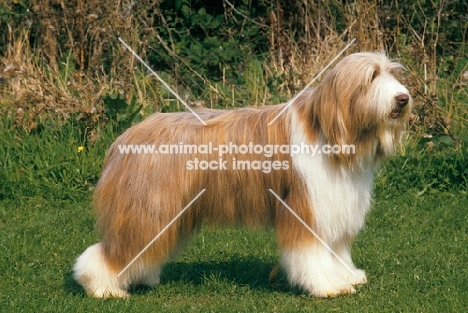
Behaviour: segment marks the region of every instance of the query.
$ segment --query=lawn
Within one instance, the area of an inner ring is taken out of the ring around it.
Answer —
[[[0,252],[0,312],[9,312],[293,312],[468,312],[468,229],[468,197],[465,183],[451,186],[449,180],[434,183],[429,168],[445,164],[426,154],[420,156],[415,149],[388,162],[377,176],[373,209],[366,220],[366,227],[355,241],[353,257],[356,264],[367,271],[368,283],[359,287],[357,294],[342,296],[332,299],[319,299],[307,296],[288,286],[283,273],[279,272],[278,285],[274,288],[269,285],[268,276],[279,258],[273,230],[250,230],[230,228],[216,230],[204,229],[195,237],[184,254],[164,268],[161,285],[155,289],[139,288],[131,290],[132,297],[126,300],[114,299],[107,300],[93,299],[86,296],[80,286],[73,281],[71,269],[75,258],[88,246],[98,241],[90,200],[106,148],[116,135],[110,130],[103,130],[102,139],[92,143],[86,141],[82,131],[75,125],[48,125],[38,134],[26,134],[4,121],[0,128]]]

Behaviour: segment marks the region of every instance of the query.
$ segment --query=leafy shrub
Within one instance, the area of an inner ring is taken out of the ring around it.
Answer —
[[[415,189],[415,193],[420,196],[427,192],[434,190],[444,191],[449,190],[468,190],[468,137],[462,136],[456,140],[444,135],[437,137],[428,139],[424,138],[411,147],[408,147],[404,154],[393,158],[386,162],[378,176],[376,187],[377,192],[381,192],[385,193],[385,190],[400,191],[408,189]]]
[[[236,84],[237,85],[245,85],[244,70],[252,60],[259,59],[268,51],[268,43],[257,25],[242,18],[235,18],[227,15],[221,1],[214,3],[199,0],[195,1],[181,0],[175,2],[169,1],[163,1],[161,5],[161,12],[156,23],[159,37],[150,39],[150,45],[156,48],[148,54],[152,65],[159,71],[171,71],[178,77],[184,77],[195,96],[199,96],[208,90],[203,78],[208,78],[212,83],[221,82],[226,85]],[[247,1],[238,4],[237,9],[245,12],[249,15],[264,14],[266,9],[260,3],[249,10]]]

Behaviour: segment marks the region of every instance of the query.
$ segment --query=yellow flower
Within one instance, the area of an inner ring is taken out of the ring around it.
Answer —
[[[79,146],[78,148],[78,152],[80,152],[84,150],[85,148],[83,146]]]

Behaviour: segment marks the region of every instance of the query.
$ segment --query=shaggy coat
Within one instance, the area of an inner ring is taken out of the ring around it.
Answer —
[[[190,113],[155,114],[124,132],[108,150],[94,197],[98,228],[102,236],[102,241],[88,248],[77,260],[74,267],[74,277],[92,297],[126,297],[128,287],[133,284],[157,285],[162,265],[179,253],[204,222],[212,226],[232,224],[251,227],[274,226],[281,255],[280,263],[292,285],[297,285],[309,294],[322,297],[355,292],[354,285],[366,282],[365,272],[353,266],[350,251],[351,243],[362,227],[370,206],[373,174],[383,158],[394,153],[410,114],[411,100],[408,90],[395,79],[394,74],[402,65],[390,61],[384,54],[358,53],[346,57],[328,73],[317,87],[302,94],[272,125],[268,125],[288,104],[258,108],[245,108],[229,111],[198,111],[206,126]],[[182,153],[124,153],[122,145],[147,145],[157,147],[183,145],[249,145],[299,146],[303,145],[334,146],[354,145],[354,153],[285,153],[244,153],[235,150],[222,155],[218,151]],[[204,193],[126,269],[122,271],[174,218],[203,188]],[[314,232],[309,231],[268,189],[275,192]],[[195,160],[200,164],[211,164],[218,169],[196,169]]]

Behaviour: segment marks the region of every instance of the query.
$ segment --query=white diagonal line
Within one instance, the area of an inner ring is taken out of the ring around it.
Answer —
[[[327,70],[349,47],[353,44],[356,39],[357,38],[353,38],[340,52],[340,53],[323,68],[322,71],[317,74],[308,85],[307,85],[297,94],[293,97],[273,120],[268,123],[268,127],[269,126],[275,122],[277,118],[279,118],[293,103],[298,98]]]
[[[271,189],[268,189],[296,218],[316,237],[316,239],[320,241],[330,253],[338,259],[354,276],[357,276],[357,274],[334,252],[328,244],[319,237],[315,231],[310,228],[310,226],[305,223],[288,205]]]
[[[200,117],[183,99],[165,82],[156,72],[152,70],[150,66],[132,49],[126,43],[121,37],[118,37],[118,40],[136,57],[153,75],[163,84],[166,89],[170,92],[188,109],[202,124],[207,125],[205,121],[203,121]]]
[[[137,259],[155,242],[172,224],[190,207],[206,190],[207,189],[203,189],[199,194],[184,207],[184,209],[179,212],[173,219],[170,223],[169,223],[145,246],[134,258],[116,277],[120,277]]]

